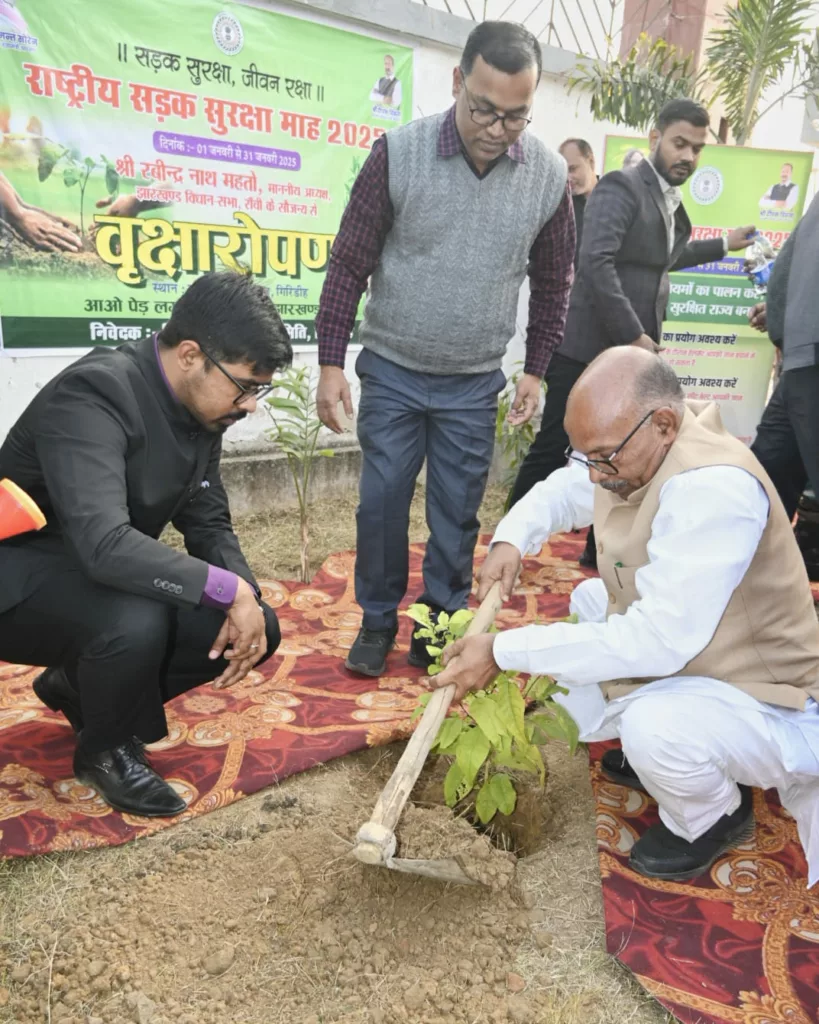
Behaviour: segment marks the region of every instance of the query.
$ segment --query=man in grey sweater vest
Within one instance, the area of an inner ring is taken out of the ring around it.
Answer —
[[[565,161],[527,133],[541,68],[541,50],[533,34],[513,23],[484,22],[471,33],[453,80],[454,105],[449,111],[396,128],[377,141],[354,186],[333,249],[317,320],[321,374],[317,399],[319,415],[327,427],[340,432],[339,403],[352,415],[350,392],[343,369],[359,301],[369,282],[356,369],[362,384],[357,428],[363,457],[357,525],[356,597],[363,610],[363,625],[346,662],[350,671],[379,676],[397,636],[397,609],[408,587],[408,520],[416,479],[426,459],[428,540],[421,600],[438,612],[464,608],[472,587],[472,561],[479,528],[477,513],[484,492],[493,449],[498,394],[506,382],[500,365],[515,328],[520,286],[528,272],[531,290],[525,366],[509,421],[522,425],[535,413],[549,357],[562,338],[572,278],[575,229]],[[410,662],[429,665],[426,643],[413,635]]]

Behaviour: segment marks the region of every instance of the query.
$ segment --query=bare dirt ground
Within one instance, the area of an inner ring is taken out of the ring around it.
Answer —
[[[492,889],[447,886],[356,864],[349,856],[351,842],[399,757],[401,747],[368,751],[323,766],[217,812],[124,847],[0,863],[0,1023],[5,1024],[299,1024],[528,1024],[668,1024],[672,1021],[605,952],[592,803],[586,759],[555,745],[548,749],[547,823],[541,851],[518,862],[512,883]],[[292,577],[298,563],[297,526],[282,512],[236,524],[259,576]],[[467,850],[474,859],[505,858],[443,808],[419,806],[407,815],[403,836],[408,849]],[[314,565],[333,550],[353,546],[353,498],[317,505],[314,517]],[[495,488],[488,494],[483,517],[486,530],[497,520],[503,495]],[[413,539],[424,538],[420,508],[413,516]]]

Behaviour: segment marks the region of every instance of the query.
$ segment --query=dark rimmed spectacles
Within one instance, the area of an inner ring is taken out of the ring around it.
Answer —
[[[492,127],[500,120],[505,130],[512,132],[521,132],[532,122],[532,118],[518,114],[499,114],[495,111],[483,107],[471,105],[475,102],[465,83],[465,74],[462,69],[459,69],[463,88],[467,99],[471,118],[473,122],[483,127]]]
[[[625,446],[655,413],[658,409],[653,409],[648,412],[615,449],[609,456],[600,458],[589,458],[574,453],[571,445],[568,446],[564,454],[567,459],[577,462],[587,468],[591,468],[607,475],[618,475],[619,471],[613,461],[622,451]]]
[[[232,403],[237,406],[250,399],[260,400],[268,396],[275,388],[274,384],[241,383],[217,360],[200,344],[199,347],[204,356],[238,389],[239,393]]]

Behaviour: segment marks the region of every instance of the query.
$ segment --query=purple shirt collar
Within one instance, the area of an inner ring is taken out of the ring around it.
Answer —
[[[174,401],[178,403],[179,399],[171,385],[166,373],[164,366],[160,357],[158,345],[158,333],[154,333],[153,338],[153,347],[159,369],[163,380],[168,390]]]
[[[456,126],[455,113],[455,106],[453,105],[446,114],[439,130],[437,146],[437,152],[440,157],[446,159],[459,155],[463,150],[463,145]],[[522,140],[518,139],[505,153],[513,161],[521,164],[525,163],[525,154]]]

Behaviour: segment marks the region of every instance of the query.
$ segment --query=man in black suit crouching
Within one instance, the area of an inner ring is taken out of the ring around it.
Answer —
[[[185,803],[151,767],[143,746],[167,735],[164,702],[211,679],[220,687],[234,684],[273,653],[281,640],[276,615],[265,605],[232,528],[228,500],[219,475],[222,433],[247,415],[271,388],[271,375],[291,362],[289,336],[266,290],[241,274],[217,273],[199,278],[176,303],[169,321],[158,335],[114,349],[97,348],[60,373],[39,392],[0,446],[0,473],[26,490],[47,515],[44,530],[0,542],[0,660],[50,666],[34,683],[35,692],[48,707],[62,712],[76,730],[75,777],[93,786],[111,806],[138,816],[169,816],[185,810]],[[175,551],[157,539],[170,522],[183,534],[187,554]]]
[[[548,389],[540,430],[518,473],[510,504],[515,504],[537,483],[566,464],[567,437],[563,424],[568,394],[589,363],[609,346],[631,344],[657,352],[669,293],[669,272],[722,259],[728,252],[743,249],[750,244],[751,225],[731,230],[724,238],[690,241],[692,226],[681,200],[680,186],[693,175],[707,139],[709,123],[708,111],[690,99],[676,99],[664,106],[650,135],[651,156],[630,168],[605,174],[590,195],[585,209],[584,228],[563,341],[552,357],[545,378]]]

